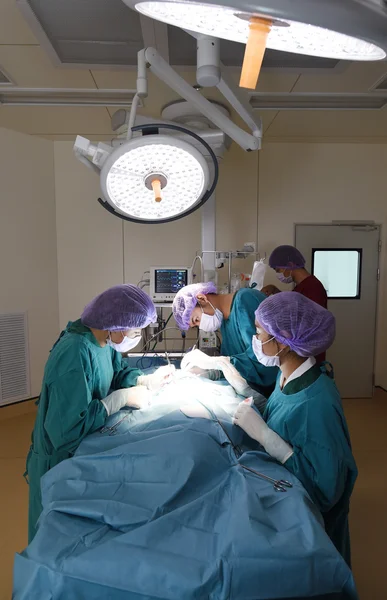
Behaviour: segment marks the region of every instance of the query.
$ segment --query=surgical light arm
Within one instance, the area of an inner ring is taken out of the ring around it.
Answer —
[[[146,65],[148,65],[151,72],[187,101],[195,105],[201,113],[211,121],[242,148],[247,151],[259,150],[261,146],[262,128],[260,119],[256,120],[253,115],[251,109],[231,83],[222,75],[217,86],[219,90],[251,129],[252,133],[248,133],[234,123],[181,77],[161,56],[154,48],[150,47],[138,52],[138,66],[137,93],[139,97],[147,96]]]

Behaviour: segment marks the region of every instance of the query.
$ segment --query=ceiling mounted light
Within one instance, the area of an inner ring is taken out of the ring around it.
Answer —
[[[163,221],[185,213],[199,203],[209,183],[209,170],[204,156],[192,146],[181,140],[169,136],[156,134],[130,140],[111,153],[101,171],[101,187],[103,195],[112,207],[122,215],[138,220],[148,221]]]
[[[80,161],[99,175],[103,197],[98,199],[101,205],[112,214],[122,219],[139,223],[162,223],[176,220],[189,215],[202,206],[212,195],[218,182],[219,170],[216,153],[223,152],[219,146],[219,135],[223,146],[225,138],[234,141],[247,152],[261,148],[262,126],[260,118],[255,117],[249,103],[232,82],[227,81],[220,69],[217,87],[249,128],[251,134],[233,122],[226,108],[205,98],[187,82],[152,48],[145,48],[138,53],[137,89],[128,115],[117,119],[113,127],[115,131],[126,126],[126,140],[116,138],[110,145],[101,142],[94,144],[81,136],[77,136],[74,146],[75,155]],[[184,109],[180,104],[173,110],[171,106],[163,113],[163,117],[180,118],[196,131],[168,122],[151,122],[135,125],[137,117],[137,107],[148,95],[148,69],[187,101]],[[203,128],[203,119],[218,129]],[[174,135],[160,135],[160,130],[172,130]]]
[[[218,178],[218,166],[216,157],[210,146],[200,137],[183,127],[159,123],[134,127],[130,131],[151,131],[146,135],[130,139],[114,150],[105,144],[94,145],[79,136],[74,147],[78,158],[92,158],[93,163],[100,172],[100,183],[103,196],[99,201],[111,213],[125,220],[141,223],[158,223],[169,222],[187,216],[203,205],[212,194],[216,186]],[[165,129],[173,129],[193,137],[204,146],[212,161],[214,175],[210,186],[210,169],[203,154],[192,145],[181,139],[167,135],[158,134],[158,127]]]
[[[372,0],[294,0],[263,0],[259,2],[246,0],[203,0],[199,2],[166,0],[123,0],[126,4],[147,16],[198,34],[223,38],[228,40],[247,44],[241,86],[255,88],[266,47],[276,50],[340,60],[367,61],[380,60],[386,58],[387,40],[386,36],[387,24],[387,10]]]

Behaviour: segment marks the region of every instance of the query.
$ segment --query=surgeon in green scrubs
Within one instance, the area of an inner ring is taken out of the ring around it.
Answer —
[[[339,392],[333,380],[317,365],[314,357],[327,350],[335,339],[335,319],[329,311],[302,295],[294,292],[283,292],[266,299],[256,311],[256,333],[252,340],[253,349],[260,364],[280,367],[280,372],[275,390],[269,399],[263,417],[246,401],[240,404],[234,416],[234,423],[264,447],[267,453],[280,462],[299,479],[322,513],[327,533],[338,550],[350,565],[350,552],[348,520],[350,499],[357,476],[357,470],[351,447],[350,438]]]
[[[215,285],[211,282],[188,285],[181,289],[177,294],[173,303],[173,313],[178,326],[182,330],[187,330],[192,327],[197,327],[206,332],[220,331],[222,337],[221,348],[221,355],[229,358],[231,364],[252,390],[255,390],[267,398],[273,390],[278,372],[278,368],[266,367],[259,363],[254,354],[251,344],[252,337],[255,333],[255,311],[266,298],[264,294],[256,290],[248,288],[242,289],[233,294],[217,294]],[[215,361],[211,361],[212,356],[206,358],[198,351],[189,354],[182,365],[187,369],[187,361],[191,370],[196,368],[209,369],[222,368],[222,364],[215,365]],[[230,384],[233,385],[232,377],[228,378],[227,367],[223,371]]]
[[[29,486],[29,542],[34,537],[39,516],[42,510],[40,480],[47,471],[65,459],[71,457],[84,437],[102,427],[108,416],[118,411],[125,406],[140,408],[149,402],[149,390],[156,389],[167,381],[172,371],[171,367],[163,367],[151,375],[145,375],[139,370],[130,368],[123,363],[121,353],[127,352],[141,341],[141,329],[157,320],[156,310],[149,296],[139,288],[127,284],[113,287],[96,297],[85,309],[80,320],[68,324],[53,347],[46,365],[31,446],[27,459],[27,471]]]

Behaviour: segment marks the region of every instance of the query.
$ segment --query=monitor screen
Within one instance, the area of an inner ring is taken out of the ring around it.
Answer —
[[[169,269],[159,269],[155,270],[155,292],[158,294],[175,294],[183,287],[187,285],[188,281],[188,273],[187,269]]]

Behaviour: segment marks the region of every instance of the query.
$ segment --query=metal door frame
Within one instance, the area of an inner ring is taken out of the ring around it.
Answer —
[[[382,243],[383,236],[382,235],[383,228],[382,224],[372,221],[361,221],[357,220],[350,221],[337,221],[317,223],[305,222],[300,222],[294,223],[294,232],[293,236],[294,244],[296,248],[296,230],[297,226],[332,226],[341,227],[370,226],[379,227],[379,244],[377,266],[377,271],[376,282],[377,286],[376,295],[376,301],[374,325],[374,338],[373,361],[373,374],[372,378],[373,384],[373,394],[374,396],[375,384],[375,370],[377,350],[378,332],[377,326],[379,317],[380,297],[380,275],[380,267]]]

